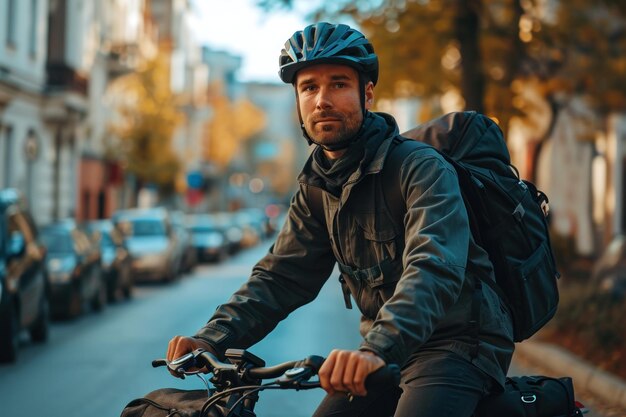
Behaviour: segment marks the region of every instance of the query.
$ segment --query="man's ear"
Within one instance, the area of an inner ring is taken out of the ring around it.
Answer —
[[[374,86],[373,82],[370,81],[366,84],[365,89],[365,107],[366,111],[371,109],[373,105],[374,95]]]

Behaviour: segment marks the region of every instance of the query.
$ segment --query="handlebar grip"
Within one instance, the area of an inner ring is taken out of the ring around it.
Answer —
[[[389,364],[391,365],[384,366],[367,376],[365,383],[366,389],[370,391],[392,386],[398,386],[400,382],[400,369],[398,365],[394,364]]]
[[[163,366],[167,366],[167,361],[164,359],[156,359],[152,361],[152,367],[156,368],[159,367]]]

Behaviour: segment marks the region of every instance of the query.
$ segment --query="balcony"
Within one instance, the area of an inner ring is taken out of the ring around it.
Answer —
[[[50,62],[46,65],[47,77],[47,87],[49,91],[71,91],[86,96],[88,92],[88,79],[84,76],[80,74],[74,69],[63,63],[56,63]]]

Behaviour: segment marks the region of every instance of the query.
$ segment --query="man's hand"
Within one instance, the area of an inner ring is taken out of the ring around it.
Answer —
[[[364,396],[368,394],[365,388],[365,380],[367,376],[385,365],[385,361],[372,352],[365,351],[333,350],[329,355],[320,369],[319,373],[319,377],[322,388],[331,395],[337,392],[347,392],[357,396]]]
[[[191,352],[196,349],[201,348],[209,352],[214,353],[214,349],[207,343],[200,339],[182,336],[176,336],[169,341],[166,357],[167,361],[171,361],[184,355]],[[182,378],[182,376],[170,370],[170,372],[174,377]],[[193,368],[189,370],[194,370]]]

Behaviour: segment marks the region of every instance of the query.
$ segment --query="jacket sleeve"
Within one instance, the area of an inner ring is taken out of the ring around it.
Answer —
[[[331,273],[335,263],[335,259],[330,246],[326,225],[314,219],[306,202],[306,189],[302,185],[292,199],[287,215],[286,221],[269,251],[253,268],[250,278],[225,304],[219,306],[207,324],[194,335],[208,342],[221,354],[228,348],[247,348],[265,337],[282,320],[287,317],[290,312],[314,299]]]
[[[437,325],[459,298],[464,280],[470,234],[467,214],[460,192],[456,172],[440,155],[429,149],[421,149],[406,157],[400,169],[400,187],[408,209],[405,219],[405,246],[403,254],[403,272],[392,296],[381,308],[370,330],[365,336],[361,349],[374,351],[389,363],[403,364],[408,356],[428,340]]]

